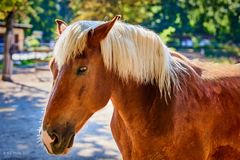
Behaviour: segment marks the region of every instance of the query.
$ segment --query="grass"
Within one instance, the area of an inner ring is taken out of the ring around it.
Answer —
[[[15,62],[14,66],[19,67],[29,67],[33,66],[38,63],[43,62],[49,62],[52,57],[50,56],[46,57],[45,59],[41,60],[36,59],[24,60],[17,61],[17,65]],[[3,61],[0,61],[0,70],[4,69],[3,68]]]
[[[52,56],[49,56],[47,57],[42,61],[49,62],[52,58]]]
[[[22,60],[18,62],[21,62],[18,64],[15,65],[17,66],[31,66],[37,63],[36,62],[35,60]]]
[[[237,61],[231,58],[223,57],[206,57],[206,60],[209,61],[217,63],[228,64],[235,64],[236,62]]]

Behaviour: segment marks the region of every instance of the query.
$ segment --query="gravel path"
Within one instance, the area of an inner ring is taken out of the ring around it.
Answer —
[[[16,73],[13,77],[14,83],[4,82],[0,81],[0,159],[8,160],[19,159],[41,159],[45,160],[54,159],[81,159],[85,160],[104,159],[121,159],[120,154],[114,141],[111,135],[110,128],[109,126],[112,113],[112,107],[110,102],[103,110],[96,113],[87,123],[78,135],[76,136],[72,150],[67,156],[51,156],[47,154],[42,144],[38,142],[38,130],[43,113],[43,112],[51,86],[51,74],[47,71],[37,71],[33,68],[26,69],[17,69]]]

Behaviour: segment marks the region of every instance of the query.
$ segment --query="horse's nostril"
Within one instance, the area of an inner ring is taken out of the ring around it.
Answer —
[[[53,140],[53,144],[58,144],[59,142],[59,138],[56,133],[52,133],[51,137]]]

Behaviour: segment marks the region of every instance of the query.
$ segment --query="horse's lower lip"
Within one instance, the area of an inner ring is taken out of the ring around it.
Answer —
[[[49,154],[52,154],[49,150],[45,143],[43,143],[46,149]]]
[[[59,148],[56,148],[52,147],[52,153],[51,154],[59,155],[64,154],[65,154],[65,150],[68,148],[61,148],[63,147]]]

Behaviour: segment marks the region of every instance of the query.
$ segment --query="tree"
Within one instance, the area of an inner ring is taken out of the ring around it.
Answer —
[[[206,34],[214,36],[218,42],[228,42],[239,43],[240,39],[240,36],[238,36],[240,33],[240,2],[236,0],[212,0],[214,1],[206,0],[156,0],[155,3],[150,4],[149,8],[153,16],[143,22],[143,25],[156,31],[157,32],[161,32],[169,27],[175,28],[175,34],[187,35],[192,36],[202,34],[202,35]]]
[[[60,5],[59,10],[59,15],[63,20],[68,22],[72,20],[73,16],[73,13],[70,7],[70,4],[71,0],[58,0],[59,2],[59,7]]]
[[[26,19],[28,13],[29,14],[35,14],[35,12],[32,7],[34,3],[29,1],[30,0],[3,0],[1,1],[0,10],[0,19],[4,20],[5,22],[6,28],[4,44],[4,56],[3,65],[2,80],[7,81],[12,81],[11,78],[13,65],[12,58],[13,49],[14,45],[13,44],[14,36],[13,32],[14,22],[17,20],[22,21],[20,20]]]
[[[202,0],[197,1],[195,0],[181,0],[181,4],[183,7],[188,9],[188,16],[190,23],[191,27],[194,27],[196,32],[203,31],[208,33],[214,35],[219,42],[230,42],[239,43],[240,39],[240,35],[239,37],[240,31],[240,1],[238,0],[214,0],[216,1]]]
[[[120,15],[122,16],[122,20],[133,23],[137,23],[138,24],[149,17],[148,7],[150,3],[151,4],[153,0],[146,1],[146,0],[131,1],[127,0],[98,0],[100,1],[92,0],[72,0],[70,4],[70,8],[73,10],[74,16],[74,21],[79,20],[108,20],[115,16],[116,15]]]
[[[62,18],[66,21],[70,21],[68,20],[72,19],[72,13],[70,8],[69,10],[69,5],[70,1],[68,0],[39,0],[35,2],[36,4],[42,9],[38,11],[38,16],[36,19],[35,17],[30,15],[30,22],[33,26],[32,30],[38,30],[43,31],[43,40],[48,42],[53,39],[54,39],[55,33],[55,27],[56,27],[55,23],[55,19],[60,19]]]

